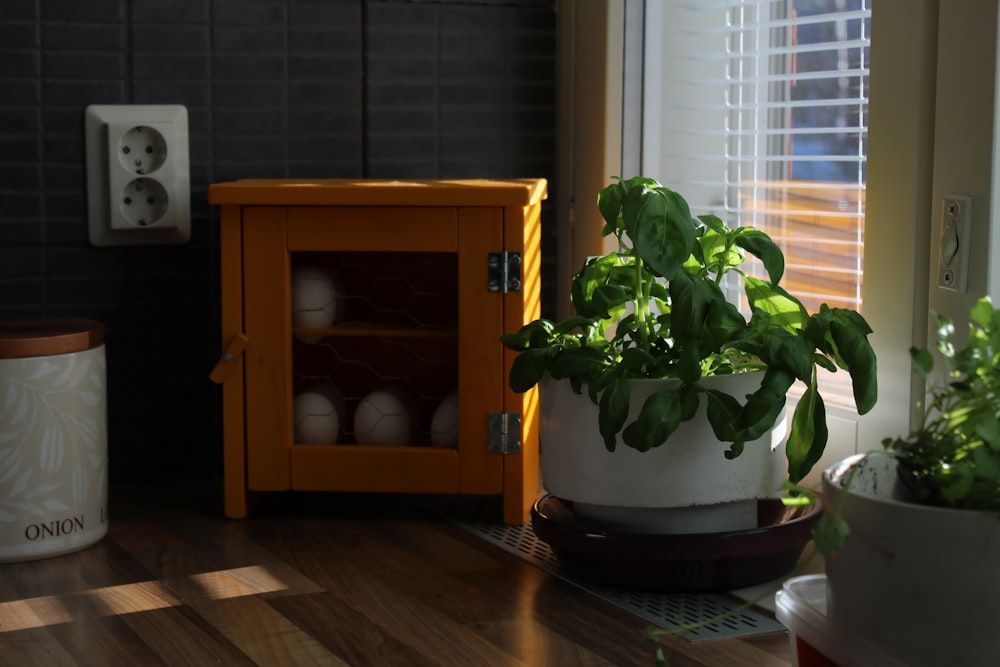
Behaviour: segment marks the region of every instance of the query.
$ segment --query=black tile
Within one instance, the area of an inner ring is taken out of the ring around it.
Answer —
[[[84,53],[98,51],[122,51],[124,47],[125,28],[121,25],[108,24],[104,25],[49,23],[43,23],[41,28],[42,42],[42,48],[55,51],[78,51]]]
[[[0,22],[0,44],[4,53],[22,50],[38,49],[39,45],[38,34],[35,23],[21,22],[16,22],[4,23]]]
[[[76,306],[87,304],[98,304],[127,303],[130,287],[131,277],[121,276],[106,276],[94,277],[82,276],[49,278],[46,282],[46,295],[49,303]]]
[[[285,21],[285,3],[281,0],[212,0],[212,22],[234,25],[254,24],[283,25]]]
[[[45,242],[44,233],[44,227],[40,220],[0,220],[0,246],[43,246]]]
[[[212,126],[215,136],[228,135],[249,135],[261,133],[282,133],[286,130],[287,115],[284,109],[276,108],[257,109],[232,107],[215,109],[212,114]]]
[[[213,140],[213,155],[216,160],[229,161],[265,162],[270,161],[279,165],[284,163],[286,155],[286,144],[283,135],[245,134],[243,135],[217,135]]]
[[[355,28],[360,25],[363,0],[289,0],[288,5],[288,23],[292,26],[298,25],[309,26],[324,25],[331,26],[341,26]]]
[[[22,193],[29,193],[41,191],[41,175],[39,167],[35,165],[14,165],[0,162],[0,191],[12,191]]]
[[[298,158],[291,166],[287,177],[308,179],[321,178],[361,178],[363,174],[361,156],[360,151],[355,155],[341,154],[332,155],[313,161]]]
[[[87,210],[84,192],[82,190],[73,192],[46,192],[44,199],[45,213],[47,218],[85,219]]]
[[[437,108],[419,107],[404,108],[401,104],[377,108],[370,108],[368,113],[369,127],[372,132],[387,135],[430,134],[436,135],[440,125]]]
[[[2,307],[0,313],[7,315],[37,314],[37,310],[45,305],[45,280],[39,277],[32,277],[27,279],[7,280],[0,280],[0,303]]]
[[[85,186],[86,175],[84,166],[80,160],[64,163],[58,163],[53,160],[46,160],[42,170],[46,189],[52,191],[81,191]]]
[[[125,58],[123,52],[95,52],[47,51],[42,53],[42,72],[46,78],[101,79],[119,79],[125,75]]]
[[[41,103],[41,90],[37,79],[0,79],[0,90],[3,90],[3,94],[0,98],[0,109],[7,107],[35,107]]]
[[[355,80],[331,80],[323,83],[291,81],[288,86],[288,103],[295,107],[307,108],[317,106],[360,108],[362,101],[362,93],[361,88]]]
[[[132,57],[132,70],[135,77],[143,79],[208,79],[210,75],[208,54],[203,52],[173,52],[135,51]]]
[[[131,4],[130,12],[133,21],[150,21],[172,23],[203,23],[209,20],[211,4],[208,0],[202,1],[180,0],[130,0]]]
[[[362,146],[360,137],[355,134],[345,134],[329,136],[294,136],[289,138],[289,156],[293,163],[304,161],[319,163],[327,159],[335,158],[342,161],[348,159],[359,162],[362,155]]]
[[[81,111],[87,104],[111,104],[120,103],[124,98],[125,82],[121,80],[91,80],[87,81],[56,79],[45,79],[42,83],[42,95],[46,105],[78,107]]]
[[[387,2],[373,0],[368,3],[368,14],[369,26],[376,29],[397,28],[410,28],[428,31],[436,29],[439,19],[439,7],[434,3],[403,3],[391,1]]]
[[[42,111],[42,124],[47,134],[80,135],[81,143],[84,124],[84,109],[75,107],[63,107],[43,106]]]
[[[419,82],[409,82],[392,83],[373,83],[369,85],[368,94],[368,101],[372,107],[380,109],[389,109],[404,114],[415,108],[436,107],[439,100],[439,90],[436,86]]]
[[[368,75],[371,81],[375,82],[392,81],[406,81],[411,80],[436,82],[438,77],[439,63],[437,57],[429,57],[425,54],[416,57],[403,58],[380,56],[373,56],[368,59]]]
[[[0,247],[0,280],[19,279],[24,279],[44,274],[45,266],[45,252],[43,248],[35,247]]]
[[[291,135],[302,135],[347,134],[357,136],[360,140],[360,134],[362,127],[362,110],[359,106],[352,108],[316,108],[294,107],[289,110],[289,131]]]
[[[339,55],[324,55],[296,56],[290,56],[288,60],[288,76],[291,80],[324,82],[333,79],[356,78],[360,81],[362,74],[362,59],[355,54]]]
[[[125,0],[88,0],[84,2],[77,0],[46,0],[40,2],[41,18],[46,21],[60,21],[87,22],[91,23],[120,21],[123,17]]]
[[[442,178],[441,173],[436,160],[427,158],[406,160],[402,159],[395,160],[391,159],[371,158],[368,162],[368,173],[371,178],[394,179],[425,179]]]
[[[435,31],[412,29],[405,29],[377,30],[373,29],[369,31],[367,44],[370,56],[375,57],[405,58],[414,57],[426,57],[437,52],[439,37]]]
[[[208,25],[197,25],[154,23],[136,23],[131,26],[132,43],[134,48],[139,51],[193,51],[197,50],[208,51],[210,47],[210,39],[211,33]]]
[[[36,136],[13,136],[0,134],[0,153],[3,157],[4,162],[11,163],[19,163],[36,164],[41,160],[40,143]],[[0,210],[0,216],[4,211]]]
[[[254,53],[270,51],[282,52],[285,47],[285,35],[282,27],[247,27],[214,25],[212,29],[212,41],[213,49],[220,51],[240,51]]]
[[[23,107],[6,107],[0,102],[0,135],[25,135],[39,132],[41,128],[40,112],[37,104]]]
[[[263,108],[281,105],[285,104],[286,86],[283,81],[251,82],[215,80],[213,84],[213,100],[215,105],[221,107],[259,107]]]
[[[423,156],[436,156],[438,149],[438,138],[433,135],[393,134],[377,134],[369,138],[369,154],[372,160],[382,162],[390,160],[405,161],[413,159],[417,161],[423,161]]]
[[[0,55],[0,78],[9,79],[27,78],[38,77],[40,70],[37,52],[31,51],[8,51]]]
[[[37,4],[36,0],[5,0],[3,7],[3,12],[2,16],[4,21],[32,21],[37,19]],[[6,44],[6,42],[0,40],[0,43]]]
[[[215,53],[212,58],[212,72],[214,77],[227,80],[255,80],[266,79],[275,80],[284,78],[286,71],[286,61],[284,55],[280,53],[230,53]]]
[[[135,80],[132,85],[133,98],[131,103],[140,104],[181,104],[188,107],[207,106],[211,101],[211,84],[209,80],[196,81],[178,80],[170,80],[159,78]]]
[[[360,31],[352,29],[343,30],[326,27],[309,26],[301,28],[290,28],[287,33],[287,48],[289,53],[302,54],[323,54],[356,55],[360,58],[362,50],[362,36]]]

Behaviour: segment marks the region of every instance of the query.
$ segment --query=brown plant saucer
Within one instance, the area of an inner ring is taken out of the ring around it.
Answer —
[[[821,501],[810,507],[785,507],[780,500],[762,500],[758,502],[758,527],[745,530],[698,534],[614,534],[605,527],[575,516],[572,502],[546,495],[535,502],[531,513],[533,530],[538,538],[548,544],[566,572],[588,582],[630,589],[660,592],[698,592],[731,590],[770,581],[785,575],[793,569],[806,544],[812,539],[811,530],[822,514]]]

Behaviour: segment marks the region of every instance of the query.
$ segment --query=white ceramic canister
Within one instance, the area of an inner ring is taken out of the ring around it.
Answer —
[[[107,533],[107,422],[104,332],[101,324],[90,320],[53,318],[0,320],[0,564],[60,555],[93,545]]]

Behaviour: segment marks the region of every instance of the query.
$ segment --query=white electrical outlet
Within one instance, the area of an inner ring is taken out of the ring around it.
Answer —
[[[85,109],[85,127],[90,241],[94,245],[130,245],[184,243],[190,239],[190,189],[187,109],[180,105],[91,105]]]

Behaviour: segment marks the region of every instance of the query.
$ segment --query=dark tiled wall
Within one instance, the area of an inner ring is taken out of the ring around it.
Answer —
[[[553,178],[555,158],[555,12],[550,1],[194,0],[3,0],[0,26],[0,315],[82,316],[103,321],[107,332],[111,484],[122,485],[169,479],[211,479],[221,475],[221,391],[206,379],[219,354],[217,216],[204,201],[207,183],[247,177]],[[82,111],[87,104],[185,104],[189,112],[192,196],[192,240],[180,246],[91,247],[87,233]]]

